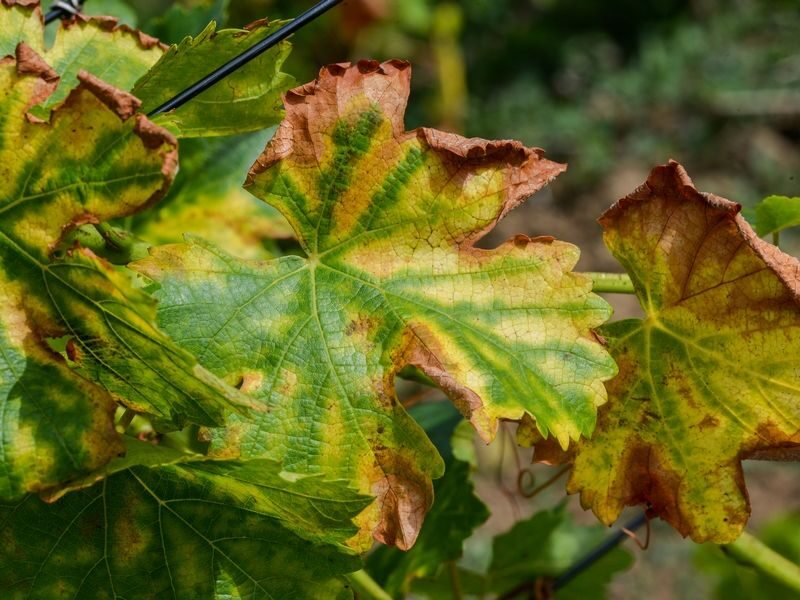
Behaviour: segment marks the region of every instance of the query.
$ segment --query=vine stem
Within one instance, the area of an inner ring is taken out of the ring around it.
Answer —
[[[120,233],[107,223],[98,223],[93,225],[95,229],[103,238],[110,247],[116,250],[123,251],[127,250],[130,251],[133,247],[133,238],[127,236]]]
[[[126,409],[122,416],[117,424],[117,428],[121,429],[123,433],[127,430],[136,415],[136,412],[130,409]]]
[[[451,583],[452,595],[453,600],[463,600],[464,596],[462,590],[456,562],[451,560],[447,564]]]
[[[800,566],[794,563],[777,553],[751,534],[745,532],[733,543],[721,547],[724,552],[742,563],[752,566],[771,578],[800,593]]]
[[[347,579],[357,593],[360,600],[392,600],[389,595],[364,569],[346,575]]]
[[[592,291],[598,293],[615,293],[634,294],[635,290],[631,279],[627,274],[613,273],[589,272],[579,273],[585,276],[592,280]]]

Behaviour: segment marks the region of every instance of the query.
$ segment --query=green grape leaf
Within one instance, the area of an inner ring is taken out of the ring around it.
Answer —
[[[508,592],[524,582],[534,583],[539,577],[556,577],[570,567],[590,549],[600,543],[607,534],[604,528],[599,526],[589,527],[575,524],[563,504],[555,509],[538,512],[528,520],[519,522],[509,531],[496,537],[493,542],[493,554],[488,576],[487,588],[501,595]],[[558,590],[557,598],[601,598],[606,596],[602,591],[617,573],[626,569],[632,564],[631,554],[621,548],[616,548],[586,570],[564,587]]]
[[[495,435],[499,419],[518,419],[531,412],[541,430],[551,432],[564,444],[594,429],[596,406],[606,401],[602,381],[615,375],[617,367],[591,331],[609,316],[609,305],[590,292],[590,281],[570,271],[579,255],[575,246],[550,239],[518,236],[493,250],[478,249],[473,244],[502,217],[565,168],[516,142],[469,139],[428,129],[404,132],[402,122],[410,84],[410,65],[399,60],[382,64],[367,62],[323,68],[319,80],[286,94],[287,117],[251,172],[246,188],[279,209],[292,225],[306,254],[264,263],[242,262],[204,242],[161,248],[135,267],[161,284],[159,324],[218,375],[235,380],[267,408],[253,421],[240,420],[213,438],[211,453],[227,456],[266,456],[285,462],[287,470],[330,473],[339,478],[358,481],[358,490],[376,496],[375,513],[364,521],[378,540],[404,548],[412,546],[432,498],[431,479],[441,475],[442,462],[423,432],[398,404],[393,384],[395,373],[407,364],[418,367],[443,388],[487,441]]]
[[[250,259],[274,257],[274,250],[269,249],[276,239],[293,238],[291,227],[277,210],[254,197],[241,188],[243,175],[262,150],[273,131],[246,134],[234,137],[221,137],[206,139],[189,139],[181,142],[179,172],[165,199],[152,209],[134,216],[130,228],[135,234],[156,245],[183,241],[184,234],[188,233],[210,241],[238,257]]]
[[[127,90],[159,60],[166,49],[156,39],[117,23],[116,19],[105,17],[91,18],[80,16],[61,22],[56,32],[55,40],[50,48],[44,49],[44,28],[38,3],[4,0],[0,8],[0,55],[13,55],[18,43],[24,42],[40,56],[60,78],[57,88],[41,101],[41,105],[32,108],[31,113],[40,118],[46,119],[53,107],[65,100],[70,91],[78,85],[78,72],[84,71],[119,89]]]
[[[146,598],[163,597],[212,599],[225,590],[247,598],[332,598],[346,590],[338,576],[359,569],[361,560],[345,543],[357,530],[351,520],[370,502],[339,482],[327,482],[318,477],[299,478],[284,476],[276,463],[264,459],[245,462],[193,461],[119,469],[98,485],[72,493],[50,505],[31,495],[14,505],[0,505],[0,593],[5,598],[89,597],[94,598]],[[147,460],[158,464],[157,451],[147,450]]]
[[[222,82],[205,91],[184,106],[154,118],[154,122],[167,128],[179,137],[230,135],[263,129],[279,122],[282,118],[281,95],[294,84],[293,78],[280,70],[291,50],[290,42],[283,41],[233,73]],[[135,86],[132,93],[143,101],[143,112],[151,111],[207,74],[274,32],[284,22],[261,20],[253,23],[243,30],[233,29],[216,30],[215,22],[211,22],[203,32],[194,38],[188,37],[177,45],[171,47],[163,57]]]
[[[647,317],[613,323],[601,328],[621,371],[608,385],[610,402],[600,410],[597,428],[590,441],[578,444],[568,491],[581,493],[581,502],[607,524],[613,522],[625,505],[650,503],[652,510],[695,541],[729,542],[738,537],[748,518],[750,508],[740,461],[751,456],[777,458],[790,447],[800,445],[800,262],[759,239],[739,214],[740,205],[715,196],[698,192],[681,166],[674,162],[654,169],[644,186],[612,207],[601,218],[607,246],[630,274]]]
[[[155,327],[155,305],[152,299],[132,287],[126,276],[84,249],[72,248],[65,259],[51,261],[50,254],[66,231],[78,224],[96,222],[132,213],[162,196],[173,176],[176,163],[176,141],[141,115],[134,116],[135,99],[86,73],[80,73],[81,84],[54,113],[50,124],[28,116],[25,110],[47,96],[59,81],[49,66],[25,44],[18,45],[16,57],[0,60],[0,176],[5,183],[0,198],[0,349],[0,497],[16,497],[27,491],[40,491],[78,473],[96,468],[121,450],[112,422],[114,405],[109,395],[73,372],[46,344],[47,337],[71,336],[67,349],[75,369],[130,407],[178,425],[187,420],[210,425],[221,425],[225,413],[241,395],[206,371]]]
[[[394,596],[401,596],[406,593],[413,579],[434,576],[445,562],[458,560],[462,555],[464,542],[478,526],[489,518],[489,510],[474,493],[473,485],[470,479],[470,464],[454,459],[448,464],[444,477],[435,484],[435,502],[427,517],[414,547],[405,553],[395,548],[381,547],[370,555],[367,564],[367,570],[388,593]]]
[[[800,197],[790,197],[774,195],[765,198],[753,208],[754,222],[754,227],[759,236],[764,236],[776,233],[788,228],[800,226]]]

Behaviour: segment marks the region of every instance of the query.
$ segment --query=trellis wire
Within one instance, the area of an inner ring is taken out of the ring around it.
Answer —
[[[648,519],[647,514],[644,512],[631,520],[613,534],[609,536],[602,542],[576,562],[563,573],[556,578],[553,583],[553,588],[556,590],[562,588],[612,550],[624,540],[631,536],[626,532],[632,532],[637,530],[647,523]]]
[[[52,4],[51,8],[45,16],[44,21],[45,25],[46,25],[60,18],[64,18],[78,14],[82,7],[84,0],[58,0]]]
[[[210,73],[172,98],[150,112],[147,116],[154,116],[178,108],[262,54],[343,1],[344,0],[322,0],[277,31]],[[602,558],[629,536],[629,532],[635,531],[647,523],[648,518],[646,514],[642,513],[630,521],[622,528],[610,536],[576,562],[553,581],[553,590],[561,589],[583,572]],[[78,14],[83,4],[83,0],[57,0],[44,18],[44,23],[48,24],[58,19]]]
[[[285,25],[280,29],[238,55],[148,113],[149,117],[176,109],[214,85],[299,30],[342,2],[344,0],[322,0],[315,5]],[[58,0],[45,17],[45,24],[49,23],[59,18],[77,14],[83,0]]]
[[[153,116],[176,109],[237,70],[264,52],[273,47],[335,6],[339,4],[344,0],[323,0],[263,40],[254,45],[198,81],[194,84],[150,112],[147,116]]]

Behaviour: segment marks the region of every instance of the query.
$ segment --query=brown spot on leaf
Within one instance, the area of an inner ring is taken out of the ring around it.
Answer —
[[[361,316],[350,321],[345,329],[345,334],[349,337],[356,335],[361,336],[366,336],[377,324],[376,319],[366,316]]]
[[[70,338],[67,343],[65,350],[68,357],[70,361],[75,362],[80,362],[82,355],[81,350],[74,338]]]
[[[719,426],[720,422],[719,418],[708,413],[698,425],[699,428],[704,430],[705,429],[714,428]]]
[[[256,372],[248,372],[243,374],[237,387],[243,392],[246,393],[251,394],[259,390],[263,382],[264,377],[262,372],[254,371]]]

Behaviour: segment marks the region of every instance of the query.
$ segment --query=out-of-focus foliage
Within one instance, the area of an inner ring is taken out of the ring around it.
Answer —
[[[755,228],[757,233],[762,236],[770,234],[777,234],[786,229],[800,226],[800,197],[792,197],[772,195],[767,197],[755,206],[753,210]]]
[[[800,60],[795,39],[800,26],[800,13],[787,3],[737,2],[737,10],[727,10],[711,2],[708,15],[685,15],[657,34],[641,37],[641,47],[629,57],[607,32],[597,30],[564,45],[562,61],[549,80],[520,75],[472,102],[471,131],[492,136],[514,135],[543,146],[571,164],[570,185],[583,189],[598,181],[620,161],[638,163],[671,157],[711,173],[724,170],[729,179],[716,186],[716,190],[753,201],[769,190],[787,191],[799,187],[788,175],[800,167],[800,153],[791,140],[797,136],[800,99]],[[644,32],[630,31],[635,40]]]
[[[743,565],[739,565],[724,554],[720,548],[712,545],[703,545],[697,550],[695,563],[701,570],[710,574],[716,581],[714,597],[720,600],[743,600],[753,598],[793,598],[795,592],[753,568]],[[759,537],[765,544],[787,559],[800,564],[800,511],[774,519],[762,528]]]
[[[533,597],[537,590],[546,589],[550,581],[565,571],[589,549],[597,545],[606,534],[602,526],[584,527],[576,524],[563,505],[538,512],[530,519],[518,522],[511,530],[495,537],[492,546],[492,560],[486,572],[482,573],[459,567],[454,571],[441,567],[435,577],[423,578],[414,581],[411,588],[414,597],[436,599],[449,597],[455,579],[466,597],[472,598],[495,597]],[[631,565],[632,557],[626,550],[617,547],[556,592],[558,600],[607,598],[606,586],[613,577]]]

